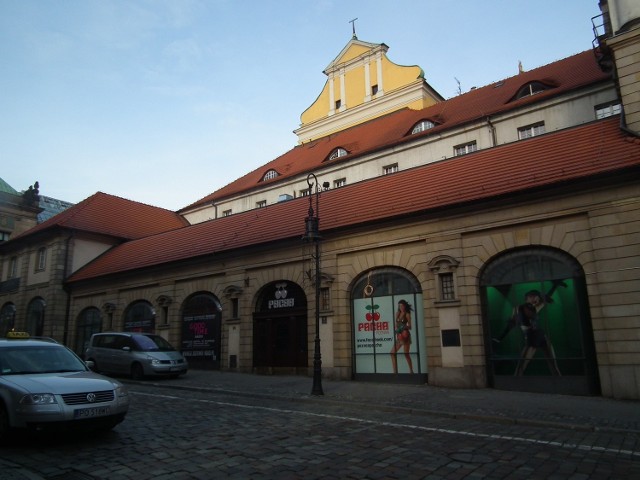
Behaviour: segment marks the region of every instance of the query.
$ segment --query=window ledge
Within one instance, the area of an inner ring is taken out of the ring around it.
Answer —
[[[442,307],[460,306],[461,305],[461,301],[457,299],[453,300],[438,300],[434,302],[434,305],[439,308]]]

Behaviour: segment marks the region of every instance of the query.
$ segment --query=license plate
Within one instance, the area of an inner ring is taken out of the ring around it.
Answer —
[[[74,419],[82,419],[103,416],[110,415],[110,406],[105,406],[103,407],[97,407],[81,409],[76,409],[74,412]]]

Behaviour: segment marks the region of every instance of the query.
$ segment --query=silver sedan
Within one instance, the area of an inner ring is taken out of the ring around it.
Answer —
[[[56,342],[32,339],[0,339],[0,444],[8,439],[12,428],[26,428],[35,430],[83,428],[109,430],[124,420],[129,406],[129,398],[126,388],[118,381],[95,373],[70,349]]]

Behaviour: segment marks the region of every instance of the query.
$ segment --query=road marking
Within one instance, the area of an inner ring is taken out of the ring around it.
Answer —
[[[232,407],[250,410],[259,410],[287,414],[324,418],[335,420],[341,420],[387,427],[418,430],[433,433],[440,433],[495,440],[503,440],[562,448],[574,450],[581,450],[602,453],[620,454],[640,457],[640,452],[631,450],[602,447],[595,446],[561,442],[541,440],[523,437],[514,437],[505,435],[485,434],[460,430],[424,426],[366,419],[355,417],[317,413],[270,407],[225,402],[206,399],[187,399],[183,397],[148,393],[129,390],[136,395],[159,398],[210,404],[227,407]]]

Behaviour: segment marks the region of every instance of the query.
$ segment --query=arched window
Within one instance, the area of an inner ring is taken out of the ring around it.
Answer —
[[[420,284],[412,274],[404,269],[393,267],[386,267],[371,270],[359,278],[354,284],[351,290],[352,305],[354,370],[356,379],[363,379],[382,374],[407,375],[409,379],[422,382],[426,380],[427,367],[422,293]]]
[[[435,125],[432,121],[428,120],[423,120],[414,125],[414,126],[411,132],[411,134],[416,134],[430,129],[434,127]]]
[[[271,169],[267,171],[263,177],[262,181],[267,181],[275,178],[279,176],[278,172],[276,170],[272,169]]]
[[[41,298],[39,297],[32,300],[29,304],[27,310],[27,332],[33,336],[42,336],[44,331],[44,325],[46,302]]]
[[[486,336],[485,341],[488,358],[488,376],[493,387],[501,389],[576,394],[593,394],[599,391],[596,357],[586,291],[585,275],[578,261],[563,251],[546,247],[529,247],[507,251],[490,261],[480,275],[481,296]]]
[[[132,332],[155,333],[155,321],[156,313],[149,302],[145,301],[136,301],[128,306],[124,314],[124,326],[123,330],[127,332]]]
[[[348,155],[348,151],[343,148],[340,147],[335,149],[330,153],[329,160],[331,160],[342,157]]]
[[[190,296],[184,303],[182,309],[182,325],[181,330],[182,334],[180,350],[190,363],[202,369],[219,369],[221,365],[221,328],[222,308],[218,299],[213,294],[202,292]]]
[[[76,344],[74,350],[78,355],[84,358],[84,354],[90,338],[92,334],[101,332],[102,324],[101,313],[99,309],[95,307],[88,307],[81,311],[78,319],[76,335]]]
[[[515,100],[529,96],[531,96],[544,91],[550,88],[546,85],[538,81],[534,81],[527,84],[520,89],[515,96]]]
[[[16,311],[16,308],[14,304],[10,302],[5,303],[0,311],[0,338],[4,338],[9,331],[14,327]]]

